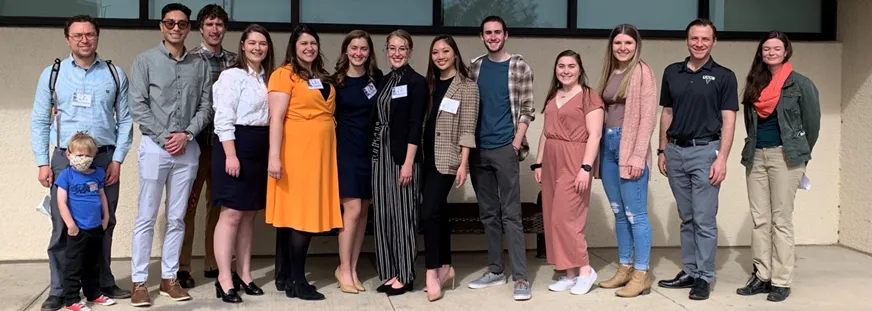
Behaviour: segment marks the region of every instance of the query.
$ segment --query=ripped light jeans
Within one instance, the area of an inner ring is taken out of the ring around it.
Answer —
[[[620,263],[624,265],[633,265],[636,270],[648,271],[649,263],[652,235],[647,209],[649,170],[647,164],[640,178],[633,180],[624,179],[620,177],[619,157],[621,134],[621,128],[606,128],[603,133],[600,158],[602,183],[612,210],[615,216],[615,227],[619,251]]]

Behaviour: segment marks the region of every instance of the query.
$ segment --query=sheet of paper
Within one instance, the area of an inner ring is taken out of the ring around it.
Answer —
[[[803,175],[800,182],[798,186],[798,189],[805,190],[810,190],[811,186],[810,179],[805,175]]]
[[[36,206],[35,209],[39,212],[47,216],[51,216],[50,199],[52,198],[48,195],[45,195]]]

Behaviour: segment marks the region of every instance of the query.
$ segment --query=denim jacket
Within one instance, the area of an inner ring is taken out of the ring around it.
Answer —
[[[778,121],[786,163],[790,166],[804,164],[810,160],[812,150],[819,136],[821,113],[818,90],[810,79],[794,71],[788,77],[781,91],[781,96],[776,107]],[[757,139],[756,135],[759,117],[752,103],[745,103],[744,117],[746,129],[748,136],[745,140],[745,145],[743,149],[741,163],[747,167],[751,166],[753,162]]]

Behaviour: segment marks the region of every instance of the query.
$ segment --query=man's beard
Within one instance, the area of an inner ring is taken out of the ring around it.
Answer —
[[[492,53],[498,52],[502,50],[504,46],[505,42],[506,41],[500,41],[498,48],[496,50],[492,50],[490,47],[490,44],[485,44],[487,50]]]

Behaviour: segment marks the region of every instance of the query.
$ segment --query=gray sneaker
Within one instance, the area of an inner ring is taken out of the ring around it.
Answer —
[[[531,299],[532,295],[530,286],[528,282],[524,280],[520,280],[515,282],[513,294],[514,300],[518,301],[527,300]]]
[[[494,286],[503,285],[507,283],[507,277],[503,273],[495,274],[489,271],[487,271],[479,278],[469,283],[468,287],[472,289],[480,289]]]

